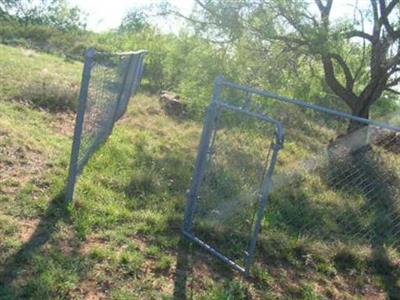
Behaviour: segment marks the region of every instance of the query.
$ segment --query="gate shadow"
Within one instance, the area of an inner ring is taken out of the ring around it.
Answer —
[[[173,287],[172,298],[185,300],[196,298],[196,285],[199,285],[203,281],[201,277],[202,272],[207,272],[207,277],[211,274],[216,277],[232,278],[233,275],[230,269],[222,267],[222,263],[215,263],[216,259],[186,239],[181,233],[182,219],[176,215],[183,216],[184,208],[186,201],[182,196],[186,193],[187,189],[190,185],[190,178],[193,172],[193,158],[190,154],[178,156],[173,153],[167,153],[159,157],[149,149],[145,148],[141,148],[136,157],[136,161],[132,162],[131,167],[137,171],[122,189],[129,200],[128,207],[134,209],[145,209],[149,207],[153,209],[160,209],[164,211],[166,205],[173,207],[171,214],[167,216],[166,226],[161,229],[157,234],[167,237],[175,238],[180,236],[175,249],[168,249],[176,253],[176,267],[173,279]],[[158,195],[169,195],[166,198],[171,200],[167,203],[160,203]],[[155,236],[153,243],[162,243]],[[167,177],[164,170],[168,170]]]
[[[10,285],[18,276],[17,268],[27,262],[32,256],[36,250],[42,246],[49,240],[56,230],[56,225],[60,219],[60,218],[66,221],[69,221],[69,216],[66,204],[63,198],[66,193],[63,191],[55,196],[50,202],[48,207],[44,215],[41,219],[36,229],[28,241],[14,255],[7,259],[0,274],[0,284],[5,285]]]
[[[193,284],[188,283],[191,271],[190,261],[190,257],[193,254],[191,246],[188,241],[184,240],[184,237],[181,237],[178,246],[177,256],[176,271],[174,280],[174,284],[173,299],[180,300],[193,299]]]
[[[234,276],[234,271],[230,268],[208,253],[182,236],[181,236],[178,247],[177,256],[177,262],[174,283],[173,300],[187,300],[196,299],[196,290],[201,290],[202,282],[202,278],[206,277],[210,278],[214,281],[221,281],[222,278],[226,282],[230,282]],[[207,271],[203,270],[204,267]]]

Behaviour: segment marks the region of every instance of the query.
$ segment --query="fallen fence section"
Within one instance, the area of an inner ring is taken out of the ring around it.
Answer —
[[[122,117],[126,110],[130,99],[136,92],[140,84],[144,66],[144,59],[147,51],[143,50],[135,52],[117,53],[112,54],[108,53],[97,52],[93,49],[89,49],[86,53],[80,92],[70,163],[68,181],[66,189],[66,201],[72,201],[76,182],[78,176],[82,171],[95,151],[103,144],[111,133],[115,122]]]

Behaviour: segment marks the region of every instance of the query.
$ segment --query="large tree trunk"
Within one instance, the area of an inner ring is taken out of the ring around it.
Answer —
[[[367,123],[362,122],[354,120],[350,120],[347,130],[346,136],[347,144],[349,148],[350,153],[355,154],[359,154],[366,151],[370,149],[369,143],[368,132],[369,127]],[[358,117],[365,119],[369,119],[370,109],[369,105],[367,106],[358,105],[352,109],[352,115]]]
[[[352,109],[352,115],[358,117],[365,119],[369,119],[370,109],[370,107],[368,106],[364,106],[358,105],[358,106]],[[353,132],[363,128],[367,126],[368,125],[359,121],[351,120],[348,127],[347,132],[349,134]]]
[[[334,169],[338,168],[340,169],[349,170],[357,167],[360,161],[365,161],[366,155],[370,152],[371,148],[369,144],[369,136],[368,131],[369,127],[367,123],[349,119],[346,132],[337,136],[337,137],[328,144],[328,151],[329,159]],[[358,105],[357,107],[353,107],[351,111],[352,115],[360,118],[369,119],[369,107]]]

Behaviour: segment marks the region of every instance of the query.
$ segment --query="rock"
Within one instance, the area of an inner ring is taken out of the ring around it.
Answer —
[[[381,147],[392,153],[396,154],[400,154],[400,133],[396,132],[392,132],[380,130],[375,130],[371,135],[371,141],[372,139],[374,145]]]
[[[168,91],[162,91],[160,97],[160,101],[161,105],[167,114],[172,115],[178,116],[183,115],[187,112],[187,107],[185,103],[181,102],[181,100],[180,96]]]

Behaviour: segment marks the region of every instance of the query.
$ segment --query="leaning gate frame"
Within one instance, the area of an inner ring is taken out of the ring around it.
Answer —
[[[190,190],[188,194],[188,199],[184,222],[183,231],[184,235],[235,269],[244,273],[248,273],[254,256],[257,237],[259,233],[271,186],[271,179],[277,159],[279,150],[282,148],[284,140],[284,129],[281,123],[265,115],[256,113],[247,108],[231,105],[221,99],[221,93],[223,88],[227,83],[222,77],[218,77],[215,83],[215,88],[212,101],[209,107],[198,151],[198,156]],[[259,203],[258,213],[250,231],[247,249],[244,249],[244,267],[222,253],[215,247],[198,237],[193,231],[193,224],[195,217],[195,213],[200,196],[200,189],[204,178],[207,161],[210,160],[210,156],[217,133],[217,121],[218,117],[222,112],[227,110],[253,118],[259,121],[271,124],[275,129],[275,140],[271,145],[272,153],[268,162],[264,178],[263,177],[258,199]]]
[[[91,48],[86,53],[82,77],[78,109],[75,126],[71,155],[68,179],[66,190],[66,202],[72,201],[76,182],[78,177],[93,154],[106,140],[111,133],[113,129],[115,122],[119,120],[125,112],[130,99],[136,92],[139,86],[143,72],[144,66],[144,59],[147,51],[143,50],[134,52],[114,53],[116,54],[97,52]]]
[[[393,157],[400,152],[400,128],[377,121],[360,118],[347,113],[285,97],[263,90],[237,84],[219,77],[216,81],[213,98],[206,117],[191,186],[188,197],[183,228],[184,235],[238,271],[249,274],[251,265],[254,260],[256,242],[264,216],[280,215],[281,220],[267,226],[286,230],[292,222],[287,214],[281,214],[282,207],[276,199],[268,200],[272,192],[272,177],[276,178],[274,168],[278,158],[278,151],[283,147],[283,129],[285,125],[285,140],[289,141],[293,138],[288,132],[295,135],[293,120],[283,117],[278,113],[259,107],[262,111],[266,111],[268,116],[250,111],[248,103],[253,95],[261,97],[265,103],[275,102],[281,105],[287,105],[286,109],[295,108],[294,114],[314,113],[323,117],[322,125],[331,131],[334,137],[348,129],[349,124],[354,123],[360,127],[362,137],[367,137],[368,144],[359,143],[357,135],[341,141],[342,151],[328,149],[325,156],[323,172],[329,173],[327,184],[332,190],[349,188],[357,191],[363,199],[348,203],[345,197],[340,204],[347,208],[343,212],[328,203],[311,204],[323,206],[320,215],[307,214],[312,217],[307,221],[300,213],[309,209],[300,201],[291,203],[292,212],[298,210],[300,218],[291,226],[300,229],[295,233],[299,236],[313,237],[328,243],[330,248],[336,242],[350,243],[359,242],[362,246],[373,247],[377,245],[400,247],[400,194],[398,184],[392,177],[399,173],[398,168],[379,172],[374,169],[384,165],[381,159],[375,159],[372,147],[368,147],[369,143],[384,151],[394,151]],[[276,140],[272,147],[273,154],[263,181],[255,221],[247,248],[243,253],[245,258],[243,267],[223,253],[213,244],[207,240],[207,236],[202,238],[192,229],[202,201],[200,191],[206,180],[205,170],[213,154],[213,142],[216,129],[216,120],[221,110],[231,110],[241,114],[249,115],[263,121],[270,122],[276,126]],[[242,91],[245,95],[242,105],[233,105],[221,98],[221,91],[224,88]],[[335,224],[310,224],[316,216],[328,219]],[[284,177],[283,187],[296,189],[296,185],[286,181],[294,174],[288,173]],[[346,160],[349,154],[343,155],[343,149],[349,149],[353,151],[351,162]],[[310,168],[306,173],[320,172],[319,168]],[[385,197],[384,192],[390,193],[390,202]],[[315,159],[321,164],[322,156]],[[280,171],[280,167],[275,168],[275,172]],[[392,167],[388,162],[386,168]],[[326,174],[318,174],[322,178]],[[287,198],[280,201],[285,202]]]

